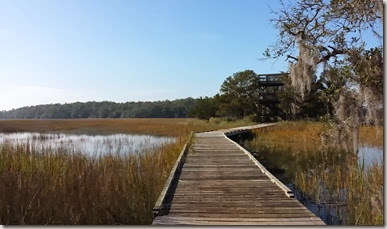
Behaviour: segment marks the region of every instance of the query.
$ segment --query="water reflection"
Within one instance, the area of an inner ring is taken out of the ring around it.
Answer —
[[[75,152],[81,152],[89,156],[99,156],[105,154],[113,154],[124,155],[136,153],[140,153],[146,150],[159,147],[163,144],[175,142],[175,138],[169,137],[163,137],[147,135],[121,134],[99,135],[79,135],[59,133],[53,134],[46,134],[22,132],[24,133],[0,133],[0,143],[7,142],[14,145],[19,144],[24,144],[28,142],[31,144],[31,147],[40,148],[44,147],[58,148],[63,148]]]
[[[296,144],[291,142],[269,141],[258,138],[247,140],[241,136],[235,139],[248,150],[275,176],[292,190],[296,198],[305,206],[316,215],[320,217],[326,224],[359,224],[374,221],[377,225],[382,219],[371,218],[374,211],[379,214],[380,209],[383,209],[382,179],[383,153],[383,149],[380,147],[362,145],[359,149],[358,155],[352,155],[347,152],[338,150],[337,147],[322,147],[317,144]],[[374,169],[373,173],[367,173]]]
[[[364,163],[367,168],[371,166],[376,163],[380,165],[383,161],[383,148],[366,145],[361,145],[361,147],[359,147],[359,162],[362,162],[364,159]]]

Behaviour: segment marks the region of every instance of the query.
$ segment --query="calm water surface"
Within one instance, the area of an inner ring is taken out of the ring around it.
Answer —
[[[329,152],[326,154],[320,152],[312,146],[303,148],[299,146],[295,147],[290,146],[277,148],[268,142],[260,144],[258,148],[254,147],[251,140],[242,137],[234,139],[253,154],[269,171],[292,190],[296,198],[306,207],[316,215],[320,217],[326,224],[346,224],[345,219],[348,209],[347,201],[343,196],[349,190],[340,189],[340,194],[330,189],[322,179],[312,182],[312,178],[321,176],[321,169],[325,167],[325,175],[330,176],[338,168],[344,168],[348,162],[344,158],[342,152],[336,151]],[[364,164],[364,173],[370,167],[375,164],[383,164],[383,148],[374,146],[364,145],[360,145],[357,157],[358,164]],[[314,191],[308,195],[304,192],[302,188],[295,185],[295,179],[300,179],[301,174],[305,175],[306,189]],[[305,153],[305,150],[310,152]]]
[[[53,134],[54,133],[47,134],[25,132],[21,133],[0,133],[0,143],[6,142],[12,144],[24,144],[28,142],[33,146],[40,148],[42,147],[63,148],[71,151],[84,153],[90,156],[97,156],[105,154],[117,154],[124,155],[140,153],[150,149],[157,148],[164,144],[173,143],[177,139],[170,137],[163,137],[147,135],[125,134],[95,135],[80,135],[59,133]]]
[[[370,146],[366,145],[363,145],[359,147],[359,151],[358,155],[359,159],[359,162],[362,162],[364,159],[364,163],[365,167],[368,167],[374,164],[374,163],[379,164],[383,163],[383,148],[381,147]]]

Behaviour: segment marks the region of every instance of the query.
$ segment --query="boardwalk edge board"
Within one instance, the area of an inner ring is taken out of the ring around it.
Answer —
[[[193,137],[193,134],[191,134],[188,139],[183,148],[173,167],[167,180],[159,197],[153,209],[153,213],[154,217],[159,216],[161,212],[160,211],[163,207],[168,192],[171,188],[172,184],[172,182],[175,178],[178,171],[182,167],[184,158],[188,151],[188,147],[189,143]]]
[[[273,175],[257,160],[255,158],[251,153],[234,141],[229,138],[228,137],[227,133],[223,133],[223,134],[227,140],[228,140],[234,144],[239,148],[247,155],[248,155],[251,160],[260,168],[262,172],[270,178],[272,182],[279,186],[281,189],[285,191],[285,195],[291,198],[294,198],[294,195],[292,191],[285,185],[280,181]]]
[[[229,137],[248,132],[255,129],[272,126],[277,124],[260,124],[258,125],[248,126],[211,131],[192,133],[184,146],[173,167],[153,210],[154,219],[151,225],[300,225],[326,225],[323,221],[295,199],[292,191],[272,174],[247,150]]]

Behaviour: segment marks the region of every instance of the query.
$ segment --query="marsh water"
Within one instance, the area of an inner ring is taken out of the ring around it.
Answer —
[[[175,142],[175,138],[146,135],[126,134],[114,134],[98,135],[76,134],[54,133],[39,133],[23,132],[21,133],[0,133],[0,144],[6,142],[13,145],[20,144],[25,144],[28,142],[31,146],[36,148],[49,147],[54,148],[52,149],[60,148],[68,150],[72,152],[80,152],[85,154],[88,156],[100,156],[106,154],[124,155],[141,153],[147,150],[160,147],[161,145]]]
[[[283,145],[271,142],[263,142],[257,143],[257,136],[246,134],[233,137],[233,139],[239,143],[256,157],[271,173],[292,190],[296,198],[307,208],[316,215],[320,217],[326,224],[353,224],[346,221],[349,209],[351,204],[347,197],[350,190],[349,184],[341,185],[342,181],[336,179],[337,176],[342,177],[348,170],[349,159],[343,156],[344,152],[336,150],[320,151],[315,145],[295,146],[291,144]],[[381,147],[366,145],[361,145],[355,159],[361,171],[365,174],[368,169],[375,165],[383,165],[383,148]]]

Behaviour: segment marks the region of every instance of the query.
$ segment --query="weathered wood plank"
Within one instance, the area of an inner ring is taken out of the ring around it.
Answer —
[[[185,203],[189,204],[202,203],[209,203],[213,204],[215,202],[221,202],[226,205],[228,204],[233,205],[237,204],[240,205],[251,205],[263,200],[265,201],[276,200],[286,200],[290,198],[286,197],[285,198],[275,195],[269,196],[265,195],[267,196],[255,197],[256,196],[248,197],[242,197],[242,198],[226,196],[215,197],[201,196],[194,196],[190,197],[188,196],[176,196],[173,201],[174,204]],[[284,201],[280,203],[285,203]]]
[[[180,220],[195,220],[199,221],[203,220],[210,221],[215,221],[236,222],[265,222],[276,222],[274,221],[281,222],[307,222],[312,221],[310,222],[316,221],[320,221],[322,220],[316,217],[310,217],[290,218],[231,218],[233,217],[225,218],[220,218],[214,217],[204,218],[206,219],[196,217],[168,216],[163,216],[159,218],[161,219]]]
[[[305,209],[294,209],[296,210],[288,209],[278,210],[274,209],[254,210],[256,208],[209,208],[205,206],[198,206],[198,209],[181,209],[171,208],[169,214],[178,213],[188,213],[192,215],[195,214],[212,214],[216,213],[216,214],[239,215],[246,215],[256,217],[267,216],[269,215],[273,217],[284,216],[284,215],[292,217],[301,217],[299,216],[305,217],[306,215],[310,216],[314,216],[309,210]]]
[[[175,178],[178,171],[182,166],[183,161],[186,153],[187,153],[188,149],[187,148],[188,142],[187,142],[184,146],[178,158],[175,163],[163,189],[153,209],[153,213],[154,215],[158,215],[159,211],[163,208],[163,205],[166,200],[166,196],[168,195],[168,191],[170,191],[172,184],[172,182]],[[192,136],[192,135],[191,134],[188,141],[193,137]]]
[[[204,213],[194,212],[171,212],[167,215],[173,216],[177,216],[196,217],[206,218],[210,217],[227,218],[231,217],[236,218],[298,218],[311,217],[315,217],[315,216],[312,212],[302,214],[292,213],[275,214],[253,213],[216,213],[208,212]]]
[[[243,221],[239,220],[233,221],[227,221],[222,219],[216,220],[202,219],[200,218],[196,220],[193,218],[177,218],[170,217],[166,218],[160,219],[154,221],[153,225],[221,225],[225,226],[246,225],[283,225],[303,226],[312,225],[326,225],[320,220],[311,220],[307,221],[303,220],[295,221],[272,221],[268,220],[262,221],[257,221],[249,220]]]
[[[223,210],[232,211],[236,210],[241,211],[245,210],[251,212],[251,208],[258,209],[258,210],[253,212],[263,211],[276,212],[286,211],[290,211],[299,213],[301,212],[308,211],[309,213],[309,210],[304,208],[301,206],[264,206],[256,204],[242,205],[241,204],[237,205],[224,205],[214,206],[213,203],[199,204],[195,203],[185,204],[177,204],[175,203],[171,205],[171,210],[180,210],[195,211],[199,212],[203,210],[206,211],[211,210],[211,211],[215,210],[219,210],[219,211]],[[200,209],[197,207],[200,206]]]
[[[262,166],[250,153],[234,142],[226,137],[224,133],[240,133],[248,129],[260,127],[263,125],[258,126],[200,133],[196,134],[192,146],[186,155],[176,183],[169,185],[171,191],[165,194],[163,198],[171,200],[164,205],[165,215],[156,216],[152,225],[324,225],[323,221],[308,210],[298,201],[293,198],[290,190]]]

